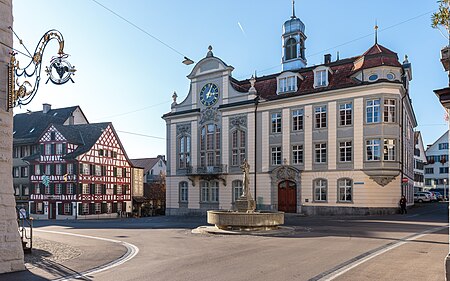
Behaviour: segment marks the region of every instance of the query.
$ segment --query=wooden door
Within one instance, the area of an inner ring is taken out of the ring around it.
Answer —
[[[294,182],[290,181],[284,181],[279,183],[278,188],[278,210],[281,211],[288,213],[296,213],[297,209],[296,190],[296,185]]]

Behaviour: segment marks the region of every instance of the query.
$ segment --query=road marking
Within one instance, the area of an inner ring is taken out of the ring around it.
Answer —
[[[105,238],[86,235],[71,233],[55,231],[47,230],[35,229],[34,231],[57,234],[67,235],[85,238],[100,240],[109,242],[116,243],[123,245],[127,250],[125,254],[119,258],[106,264],[92,268],[88,270],[78,273],[58,278],[52,281],[61,281],[81,278],[87,275],[95,274],[112,268],[120,265],[130,260],[136,256],[139,252],[139,248],[133,244],[117,240]]]
[[[392,242],[388,244],[382,246],[373,250],[362,254],[350,260],[339,265],[334,268],[319,275],[308,280],[311,281],[330,281],[358,266],[380,255],[396,248],[410,241],[418,239],[428,234],[436,232],[449,227],[447,226],[440,226],[442,227],[437,227],[420,232],[403,238],[396,242]]]

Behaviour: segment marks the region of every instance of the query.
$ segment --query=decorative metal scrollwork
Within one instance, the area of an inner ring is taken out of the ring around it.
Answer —
[[[76,69],[66,60],[68,55],[64,53],[64,42],[62,34],[56,30],[50,30],[43,35],[37,46],[30,62],[25,68],[20,68],[15,56],[17,54],[12,51],[9,65],[8,66],[8,101],[7,103],[8,109],[18,106],[29,104],[36,94],[38,89],[40,80],[42,59],[45,48],[50,40],[55,39],[58,41],[59,45],[58,55],[50,60],[50,66],[46,68],[46,72],[49,77],[46,84],[49,80],[55,84],[60,85],[70,81],[74,82],[71,77],[75,73]],[[28,79],[34,77],[35,77],[35,81]]]

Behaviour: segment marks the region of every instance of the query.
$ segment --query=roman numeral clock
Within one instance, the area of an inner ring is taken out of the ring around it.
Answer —
[[[203,105],[207,106],[211,106],[217,103],[219,96],[219,91],[218,86],[212,83],[206,83],[202,88],[200,92],[200,101]]]

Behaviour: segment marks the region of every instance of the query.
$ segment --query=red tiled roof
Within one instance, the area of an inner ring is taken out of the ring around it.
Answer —
[[[323,65],[331,68],[331,73],[328,73],[329,85],[325,87],[314,88],[314,70],[317,66],[305,68],[294,71],[300,74],[305,79],[297,79],[298,91],[281,95],[284,97],[289,96],[296,96],[337,89],[356,86],[364,83],[351,77],[354,73],[362,69],[367,69],[380,66],[387,66],[402,67],[398,60],[397,54],[378,44],[375,44],[361,56],[341,60]],[[277,76],[281,73],[277,73],[267,76],[256,78],[255,87],[261,98],[269,100],[278,98],[277,91]],[[241,81],[232,78],[231,83],[234,89],[240,92],[244,93],[248,92],[250,85],[249,79]]]
[[[135,168],[136,167],[144,168],[144,173],[148,172],[151,168],[157,164],[160,159],[161,158],[142,158],[140,159],[130,159],[130,160]]]

